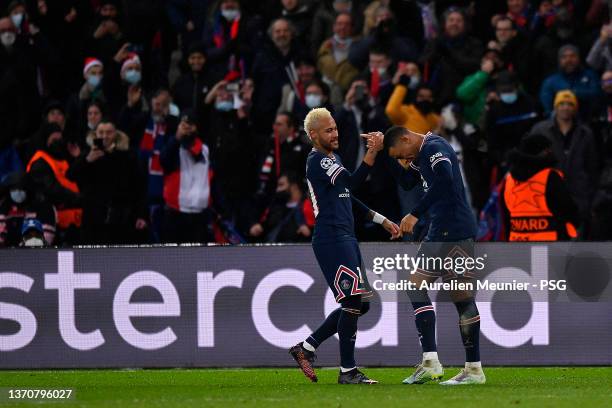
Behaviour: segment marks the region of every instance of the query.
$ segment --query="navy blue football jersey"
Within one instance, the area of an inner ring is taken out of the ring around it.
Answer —
[[[430,221],[429,231],[425,240],[430,241],[448,241],[465,239],[474,237],[476,232],[476,225],[475,216],[467,200],[459,163],[455,152],[451,145],[442,137],[429,133],[425,137],[416,161],[411,163],[411,167],[419,172],[422,181],[425,194],[422,200],[412,212],[415,216],[419,217],[426,212]],[[450,166],[452,179],[448,186],[443,187],[448,191],[438,191],[436,195],[428,200],[428,191],[434,182],[435,177],[434,170],[438,165]]]
[[[343,166],[339,156],[334,153],[328,156],[314,149],[308,155],[306,166],[306,178],[315,216],[315,225],[313,235],[313,242],[336,241],[348,239],[355,239],[353,211],[353,200],[351,196],[350,186],[345,182],[350,174]]]

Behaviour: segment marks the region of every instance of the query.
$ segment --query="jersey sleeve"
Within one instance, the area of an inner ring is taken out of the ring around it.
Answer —
[[[425,147],[423,153],[426,156],[429,167],[430,166],[431,170],[435,172],[435,167],[442,163],[446,163],[452,167],[451,154],[448,150],[443,148],[442,146],[439,146],[436,144]]]
[[[354,173],[350,173],[342,164],[339,160],[336,161],[322,154],[312,155],[307,172],[308,178],[315,180],[328,182],[333,185],[340,185],[345,186],[351,189],[358,185],[366,179],[371,167],[363,162],[358,169]]]

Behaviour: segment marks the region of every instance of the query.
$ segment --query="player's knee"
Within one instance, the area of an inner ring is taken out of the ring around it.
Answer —
[[[457,311],[459,315],[460,321],[464,322],[479,316],[479,312],[474,300],[467,301],[457,302],[455,304]]]
[[[360,296],[349,296],[341,301],[341,307],[344,312],[346,312],[358,315],[362,314],[361,310],[364,304],[362,301]]]

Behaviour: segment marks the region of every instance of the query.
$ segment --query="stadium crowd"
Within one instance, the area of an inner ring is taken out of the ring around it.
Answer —
[[[339,127],[340,155],[346,168],[354,171],[365,154],[366,144],[359,134],[401,125],[420,133],[434,132],[448,139],[458,153],[475,218],[508,171],[525,180],[544,167],[556,167],[561,175],[544,187],[551,212],[559,211],[578,228],[568,239],[601,240],[612,239],[612,28],[607,0],[258,0],[0,0],[0,246],[15,246],[30,240],[54,245],[207,242],[308,242],[314,222],[313,206],[304,187],[305,159],[311,148],[301,126],[307,111],[317,106],[330,109]],[[412,209],[423,192],[421,187],[407,192],[396,186],[380,156],[365,183],[354,193],[371,208],[397,221]],[[385,232],[362,220],[356,223],[359,240],[386,240]]]

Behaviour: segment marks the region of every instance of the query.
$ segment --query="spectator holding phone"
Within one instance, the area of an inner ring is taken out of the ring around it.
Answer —
[[[435,131],[439,129],[441,121],[440,116],[434,110],[434,99],[432,89],[425,85],[419,83],[420,78],[418,66],[413,63],[407,63],[401,65],[394,77],[395,88],[387,103],[385,111],[390,121],[395,125],[402,126],[414,132],[424,134],[430,131]],[[406,104],[405,100],[409,90],[413,90],[414,94],[414,102]],[[416,89],[412,88],[416,83]]]
[[[134,244],[144,241],[136,232],[142,232],[147,226],[147,214],[144,178],[141,174],[135,152],[130,150],[128,136],[115,128],[115,124],[107,119],[102,119],[96,128],[95,133],[88,138],[89,152],[74,163],[68,173],[68,177],[77,182],[83,197],[83,219],[82,230],[83,240],[89,244]]]

